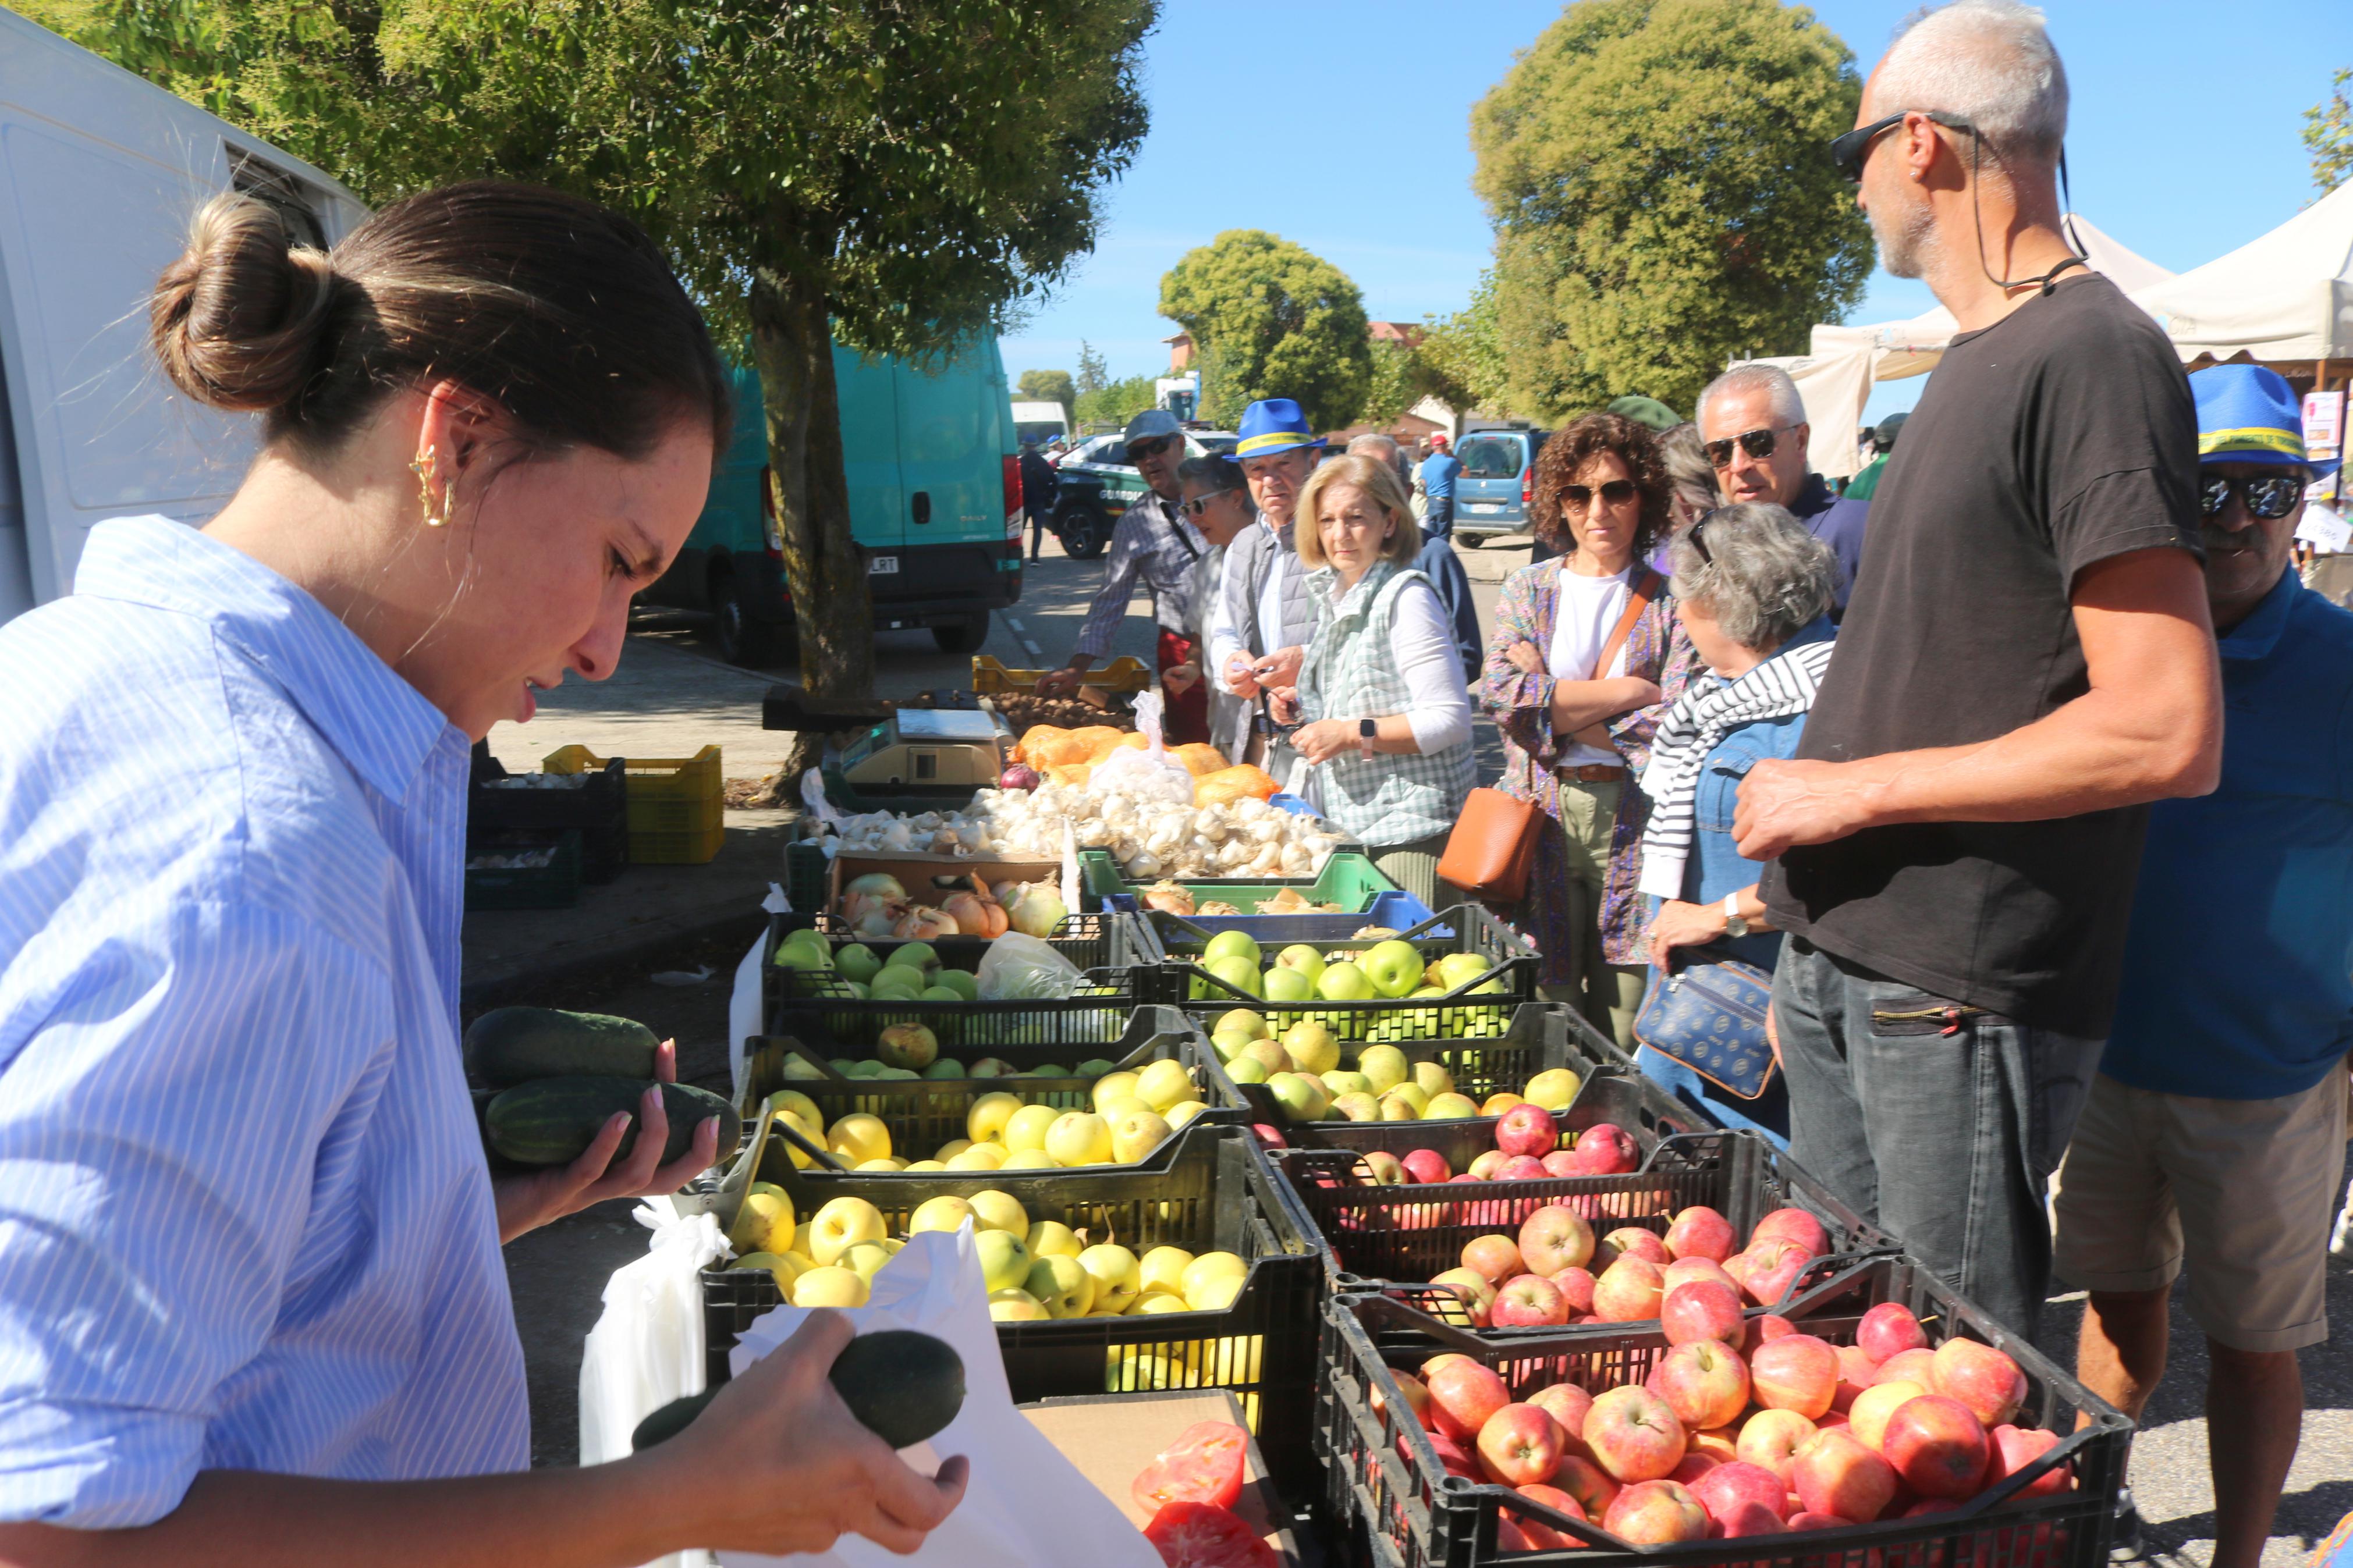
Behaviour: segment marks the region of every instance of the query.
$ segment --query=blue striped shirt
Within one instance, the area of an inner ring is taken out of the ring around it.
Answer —
[[[95,1528],[141,1525],[172,1511],[199,1469],[227,1468],[349,1479],[414,1479],[522,1468],[529,1463],[527,1397],[490,1187],[455,1036],[468,742],[438,711],[310,595],[237,551],[161,517],[104,522],[90,535],[73,595],[0,626],[0,1519]]]

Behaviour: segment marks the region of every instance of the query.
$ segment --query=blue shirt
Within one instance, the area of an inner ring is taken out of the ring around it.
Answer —
[[[2247,618],[2219,640],[2226,713],[2220,787],[2201,798],[2160,801],[2151,807],[2116,1013],[2101,1070],[2132,1087],[2179,1095],[2234,1100],[2271,1099],[2306,1091],[2327,1077],[2353,1045],[2353,615],[2304,587],[2292,569]]]
[[[138,1526],[171,1512],[199,1469],[230,1468],[356,1479],[415,1479],[522,1468],[529,1463],[527,1396],[490,1185],[455,1035],[468,746],[464,736],[313,598],[241,552],[161,517],[101,523],[81,554],[75,594],[0,629],[0,1519],[93,1528]]]
[[[1466,685],[1478,679],[1485,657],[1476,605],[1465,569],[1445,536],[1422,531],[1422,545],[1413,568],[1428,576],[1445,610],[1464,669]]]
[[[1420,464],[1419,470],[1425,494],[1433,499],[1451,497],[1456,479],[1461,468],[1461,461],[1449,451],[1435,451]]]
[[[1732,835],[1740,784],[1759,760],[1795,758],[1807,717],[1800,713],[1744,724],[1723,736],[1706,756],[1695,791],[1693,843],[1683,871],[1682,898],[1686,902],[1719,906],[1727,896],[1757,883],[1764,863],[1742,858]],[[1782,941],[1782,933],[1761,931],[1719,944],[1732,955],[1769,971],[1775,966]],[[1836,634],[1826,616],[1800,629],[1782,646],[1788,647],[1831,638]]]
[[[1835,599],[1835,612],[1842,615],[1858,575],[1870,505],[1869,498],[1835,496],[1820,475],[1810,472],[1789,509],[1814,536],[1831,547],[1839,561],[1842,577]]]

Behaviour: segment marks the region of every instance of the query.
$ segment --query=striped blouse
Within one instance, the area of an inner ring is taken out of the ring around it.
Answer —
[[[417,1479],[522,1468],[529,1463],[527,1395],[488,1180],[455,1033],[468,746],[463,735],[311,596],[239,552],[161,517],[104,522],[82,552],[75,595],[0,627],[0,1519],[94,1528],[141,1525],[172,1511],[199,1469],[230,1468],[358,1479]]]

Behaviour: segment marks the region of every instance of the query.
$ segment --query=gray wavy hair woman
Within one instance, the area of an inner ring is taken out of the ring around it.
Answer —
[[[1643,841],[1640,892],[1660,900],[1646,938],[1656,983],[1676,963],[1675,948],[1701,947],[1772,970],[1782,937],[1769,929],[1756,888],[1761,863],[1741,858],[1731,833],[1741,781],[1760,759],[1793,757],[1836,636],[1829,615],[1842,576],[1834,552],[1783,507],[1741,502],[1717,510],[1692,525],[1670,547],[1678,616],[1708,674],[1694,678],[1661,721],[1641,784],[1653,802]],[[1755,1100],[1737,1100],[1678,1062],[1643,1046],[1638,1065],[1720,1125],[1747,1127],[1787,1143],[1787,1093],[1778,1079]]]

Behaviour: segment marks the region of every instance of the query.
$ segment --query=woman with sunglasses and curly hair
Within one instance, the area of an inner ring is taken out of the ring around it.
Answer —
[[[1653,432],[1624,416],[1598,412],[1578,418],[1546,442],[1535,466],[1532,515],[1538,536],[1557,556],[1514,572],[1503,585],[1477,700],[1503,734],[1506,761],[1498,786],[1546,813],[1519,925],[1538,941],[1546,994],[1574,1004],[1628,1048],[1646,973],[1635,886],[1648,798],[1630,781],[1644,764],[1656,720],[1681,691],[1694,667],[1687,642],[1679,637],[1663,581],[1644,561],[1668,532],[1672,486]]]

